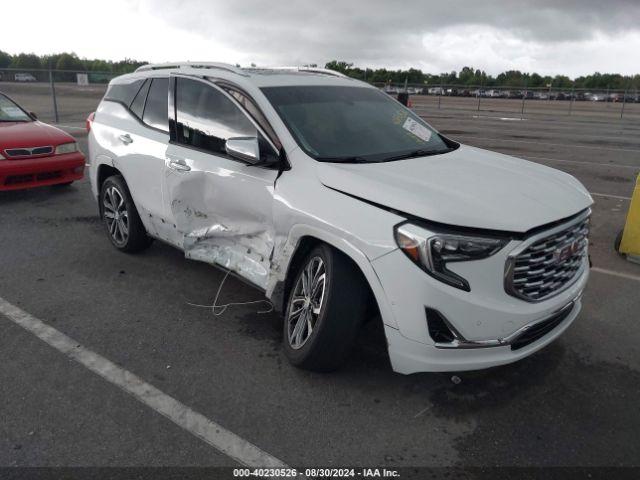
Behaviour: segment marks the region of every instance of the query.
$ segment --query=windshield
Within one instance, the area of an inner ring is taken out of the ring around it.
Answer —
[[[15,103],[5,96],[0,93],[0,121],[7,122],[19,122],[32,121],[32,118],[25,112]]]
[[[386,94],[373,88],[336,86],[296,86],[292,87],[266,87],[261,89],[306,154],[320,161],[345,162],[381,162],[448,152],[453,148],[434,130],[418,117]]]

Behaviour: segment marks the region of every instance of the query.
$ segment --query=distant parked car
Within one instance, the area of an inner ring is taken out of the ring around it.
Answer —
[[[84,155],[78,150],[77,144],[72,136],[61,130],[37,120],[35,114],[27,112],[7,96],[0,92],[0,191],[24,189],[48,185],[68,185],[83,178],[85,161]]]
[[[442,95],[444,92],[443,88],[439,87],[432,87],[428,89],[428,94],[431,95]]]
[[[14,77],[15,81],[20,82],[34,82],[37,80],[36,79],[32,74],[28,73],[16,73]]]

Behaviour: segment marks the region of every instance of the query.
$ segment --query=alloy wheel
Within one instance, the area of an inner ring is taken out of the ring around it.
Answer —
[[[127,242],[129,235],[129,217],[124,196],[117,187],[112,185],[107,188],[103,200],[103,205],[104,209],[103,214],[111,237],[117,245],[123,245]]]
[[[324,262],[318,255],[308,261],[297,281],[290,299],[287,320],[287,338],[290,346],[296,350],[302,348],[311,336],[316,326],[322,310],[326,284],[326,270]]]

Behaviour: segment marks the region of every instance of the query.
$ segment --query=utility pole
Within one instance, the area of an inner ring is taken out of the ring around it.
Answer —
[[[575,79],[572,85],[571,95],[569,107],[569,113],[567,114],[571,115],[572,113],[572,109],[575,98]]]
[[[521,114],[521,119],[523,118],[525,105],[525,101],[527,94],[527,81],[525,77],[524,84],[524,89],[522,97]]]
[[[55,123],[59,123],[59,116],[58,112],[56,94],[55,90],[55,86],[53,72],[50,65],[49,74],[49,76],[50,86],[53,104],[53,109],[54,113]]]

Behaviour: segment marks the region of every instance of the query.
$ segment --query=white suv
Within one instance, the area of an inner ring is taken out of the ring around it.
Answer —
[[[503,364],[523,358],[557,338],[578,315],[589,269],[587,250],[591,196],[573,176],[531,162],[459,144],[438,133],[413,112],[372,86],[328,70],[296,68],[250,69],[215,63],[148,65],[112,81],[92,120],[89,137],[91,185],[112,244],[125,253],[147,248],[155,237],[184,251],[186,257],[222,267],[257,286],[284,316],[284,349],[292,364],[313,370],[328,371],[342,364],[363,322],[380,314],[383,323],[392,367],[398,372],[473,370]]]

